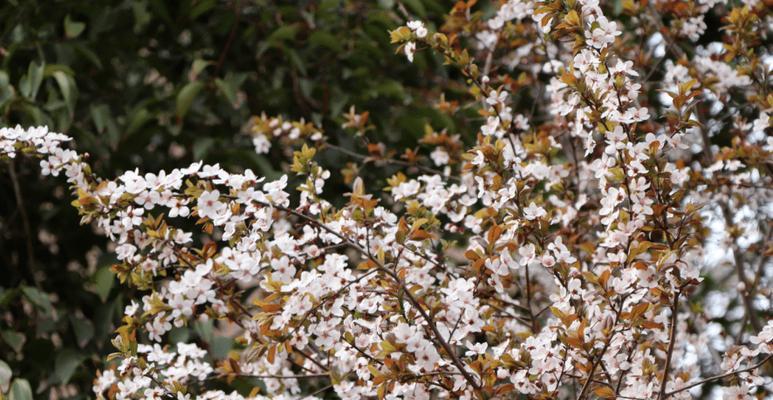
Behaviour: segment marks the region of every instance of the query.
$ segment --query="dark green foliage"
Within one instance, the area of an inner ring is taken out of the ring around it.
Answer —
[[[440,82],[424,81],[422,70],[434,70],[425,76],[446,77],[440,61],[422,53],[412,66],[390,46],[387,32],[405,21],[393,1],[142,0],[110,1],[60,0],[7,0],[0,7],[0,125],[44,125],[74,137],[79,151],[86,152],[99,175],[110,177],[130,168],[151,171],[183,166],[195,160],[220,163],[230,169],[250,168],[269,177],[281,170],[282,149],[265,157],[254,154],[249,138],[241,133],[250,116],[263,112],[313,120],[341,143],[350,144],[353,139],[340,131],[340,114],[353,105],[370,113],[379,141],[414,143],[429,122],[437,129],[454,128],[454,121],[425,105],[437,99]],[[69,204],[68,189],[55,179],[40,180],[35,163],[18,161],[0,166],[0,322],[0,377],[3,386],[3,370],[11,369],[13,377],[27,380],[35,398],[48,398],[52,390],[62,398],[89,398],[95,370],[112,349],[108,339],[126,304],[110,269],[112,257],[90,226],[79,226],[79,217]],[[437,24],[449,5],[434,0],[403,0],[407,11]],[[180,329],[179,338],[213,335],[211,326]],[[24,395],[26,382],[17,378],[12,389]],[[218,353],[224,354],[231,344],[216,340]],[[346,160],[331,154],[326,161],[342,166]]]

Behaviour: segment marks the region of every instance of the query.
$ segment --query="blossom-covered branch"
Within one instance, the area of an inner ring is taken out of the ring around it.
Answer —
[[[615,15],[611,4],[595,1],[509,1],[501,1],[490,16],[471,11],[475,2],[458,2],[439,31],[416,19],[390,33],[398,51],[413,62],[424,51],[435,52],[460,71],[468,91],[459,98],[484,118],[474,132],[451,133],[428,126],[415,148],[401,150],[370,140],[368,114],[351,109],[342,126],[364,149],[346,147],[312,123],[262,115],[249,121],[247,130],[258,153],[285,152],[292,173],[270,182],[249,170],[237,174],[203,163],[156,173],[125,172],[113,181],[95,176],[81,155],[62,146],[70,139],[42,128],[5,128],[0,131],[0,155],[39,157],[43,175],[66,174],[84,223],[92,223],[115,243],[119,263],[114,268],[121,281],[142,293],[125,311],[110,365],[95,381],[95,392],[102,398],[178,397],[217,398],[296,397],[333,391],[341,398],[564,398],[687,398],[704,384],[734,378],[720,393],[726,397],[770,394],[771,380],[764,372],[773,349],[773,323],[764,296],[769,293],[771,162],[769,71],[761,42],[768,13],[760,3],[734,7],[702,0],[683,10],[676,2],[624,3]],[[167,343],[170,330],[202,319],[232,326],[239,346],[225,360],[210,360],[197,344]],[[342,199],[324,188],[332,173],[320,153],[334,150],[354,160],[339,172],[351,189]],[[725,42],[699,46],[708,13],[724,16]],[[384,185],[363,179],[358,172],[370,162],[393,168]],[[251,393],[220,391],[237,379],[260,379]],[[436,108],[452,113],[458,106],[442,97]]]

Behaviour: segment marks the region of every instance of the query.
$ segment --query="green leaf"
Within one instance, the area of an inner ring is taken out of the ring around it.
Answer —
[[[71,315],[70,319],[76,338],[78,344],[81,348],[85,347],[88,343],[94,336],[95,330],[93,323],[89,320],[84,318],[76,317]]]
[[[138,1],[131,2],[134,19],[134,32],[139,33],[151,20],[152,15],[148,10],[148,5],[146,1]]]
[[[379,0],[378,2],[381,8],[386,9],[390,9],[394,7],[395,0]]]
[[[216,79],[215,84],[221,92],[226,98],[233,107],[237,102],[236,88],[233,87],[230,82],[220,79]]]
[[[299,29],[298,25],[294,24],[290,25],[284,25],[276,29],[266,40],[267,41],[273,43],[277,43],[281,41],[293,39],[297,33]]]
[[[257,55],[259,58],[268,48],[277,47],[283,43],[284,41],[294,39],[299,29],[299,25],[293,24],[291,25],[284,25],[278,28],[274,31],[258,46]]]
[[[233,347],[233,340],[229,337],[219,336],[214,338],[210,344],[210,353],[214,358],[218,359],[222,359],[227,357],[229,352]]]
[[[326,31],[316,30],[309,37],[309,43],[314,47],[323,47],[328,49],[336,53],[342,51],[341,40],[334,35]]]
[[[6,306],[17,296],[19,292],[17,288],[13,288],[9,289],[0,288],[0,307]]]
[[[64,349],[56,356],[54,373],[58,379],[60,383],[64,384],[68,383],[78,366],[82,363],[84,358],[77,351],[70,349]]]
[[[404,3],[411,12],[415,13],[418,17],[423,19],[426,18],[426,9],[420,0],[403,0]]]
[[[25,341],[25,337],[22,333],[16,332],[12,330],[5,330],[0,332],[0,336],[2,337],[4,342],[8,344],[15,352],[20,353]]]
[[[385,98],[400,99],[404,97],[405,93],[404,89],[400,82],[395,80],[387,79],[383,79],[378,83],[371,89],[370,94],[372,98]]]
[[[75,75],[75,73],[70,66],[63,64],[46,64],[44,71],[44,77],[52,77],[55,72],[59,71],[63,72],[68,75],[73,76]]]
[[[202,71],[208,66],[212,64],[212,62],[201,59],[197,59],[193,61],[191,69],[191,79],[195,80]]]
[[[0,71],[0,107],[4,106],[6,102],[10,100],[14,97],[15,93],[13,86],[10,84],[10,80],[8,75],[6,71]]]
[[[99,69],[102,69],[102,62],[100,58],[96,53],[86,46],[81,43],[77,42],[73,42],[71,45],[75,51],[82,55],[96,67]]]
[[[24,286],[21,288],[24,295],[28,300],[41,309],[47,313],[51,313],[53,309],[52,305],[49,298],[47,294],[41,291],[36,288],[28,286]]]
[[[350,104],[350,96],[339,88],[334,86],[331,90],[330,103],[330,117],[337,118],[341,115],[345,106]]]
[[[301,58],[296,51],[290,48],[285,48],[285,52],[287,56],[302,76],[307,76],[307,70],[303,60]]]
[[[126,129],[126,136],[132,135],[134,133],[138,130],[149,121],[153,118],[150,113],[146,108],[141,108],[133,110],[129,117],[129,123]]]
[[[206,156],[215,143],[214,138],[208,137],[203,137],[195,142],[192,149],[193,157],[198,160],[202,160],[206,158]]]
[[[275,165],[268,159],[264,156],[250,150],[241,149],[234,151],[230,151],[226,153],[225,157],[229,157],[229,159],[237,159],[244,163],[243,165],[248,165],[258,171],[269,180],[277,179],[283,174],[275,169]]]
[[[4,393],[8,391],[9,386],[12,375],[11,367],[4,361],[0,359],[0,393]]]
[[[97,270],[94,276],[95,286],[95,291],[100,298],[103,303],[106,301],[115,281],[115,277],[109,266],[104,266]]]
[[[214,325],[213,320],[209,319],[204,321],[197,321],[193,324],[193,328],[196,333],[203,341],[208,343],[212,340],[214,331]]]
[[[98,305],[91,320],[94,324],[95,334],[96,340],[101,341],[105,340],[112,336],[114,327],[112,321],[120,319],[120,315],[123,315],[122,300],[120,295],[119,295],[106,303]]]
[[[52,74],[57,83],[60,89],[63,98],[67,106],[70,116],[74,114],[75,103],[77,98],[77,90],[74,81],[71,76],[62,71],[56,71]]]
[[[168,343],[176,344],[177,343],[187,343],[190,338],[190,330],[186,327],[176,328],[175,326],[168,334],[167,339]]]
[[[614,6],[613,11],[615,16],[619,16],[622,12],[623,8],[623,0],[615,0],[614,2]]]
[[[238,99],[237,94],[239,89],[247,78],[247,74],[243,73],[236,73],[228,72],[223,79],[216,79],[215,84],[218,89],[226,98],[233,107],[237,109]]]
[[[191,7],[189,13],[191,19],[195,19],[201,15],[209,11],[217,4],[217,0],[202,0],[197,2],[196,2],[195,6]]]
[[[32,392],[31,387],[28,381],[24,379],[18,378],[13,381],[10,392],[9,396],[9,400],[33,400]]]
[[[20,108],[22,112],[32,119],[33,123],[36,125],[50,125],[51,118],[46,115],[39,107],[32,103],[25,102],[20,105]]]
[[[301,78],[298,83],[300,88],[301,93],[307,98],[311,98],[313,94],[312,92],[314,87],[313,80],[311,79],[305,78]],[[320,123],[318,122],[314,122],[318,124]]]
[[[44,76],[45,64],[38,64],[34,62],[31,62],[28,67],[28,72],[20,81],[19,86],[21,95],[29,99],[34,99],[38,92]]]
[[[64,24],[65,36],[70,39],[76,38],[85,30],[86,24],[82,22],[73,21],[69,14],[65,17]]]
[[[188,111],[194,99],[203,87],[203,83],[198,81],[194,81],[185,85],[178,94],[176,100],[176,114],[179,120],[182,120]]]
[[[99,105],[93,104],[90,107],[90,113],[93,121],[98,133],[103,133],[107,127],[109,116],[110,111],[108,106],[104,104]]]

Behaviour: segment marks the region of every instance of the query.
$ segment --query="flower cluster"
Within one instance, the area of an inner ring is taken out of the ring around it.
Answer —
[[[314,142],[321,140],[323,137],[322,133],[312,124],[304,121],[287,121],[279,117],[269,117],[263,114],[261,116],[253,117],[248,123],[246,128],[251,136],[256,153],[261,154],[268,153],[271,148],[272,141],[279,141],[285,145],[290,145],[294,143],[302,143],[307,140]]]
[[[770,317],[771,194],[770,63],[759,56],[770,18],[762,2],[736,6],[700,1],[685,10],[676,2],[622,3],[622,10],[598,0],[554,1],[508,0],[486,19],[471,10],[475,2],[457,2],[441,32],[431,32],[424,23],[415,20],[391,32],[391,39],[411,62],[419,46],[438,52],[466,78],[468,102],[483,118],[476,131],[458,135],[427,128],[417,147],[400,153],[365,139],[365,153],[335,145],[313,124],[260,116],[250,123],[257,152],[269,152],[277,139],[292,152],[291,175],[268,181],[249,170],[236,174],[202,163],[154,174],[128,170],[113,181],[96,177],[76,152],[61,148],[68,138],[41,128],[0,130],[0,156],[38,155],[44,175],[65,172],[84,222],[95,223],[115,244],[119,263],[114,268],[121,281],[143,293],[127,309],[114,341],[116,361],[95,380],[95,393],[101,398],[260,398],[301,398],[331,392],[342,398],[540,398],[686,399],[708,393],[719,398],[760,398],[773,392],[773,381],[764,371],[773,355],[773,322]],[[335,150],[355,160],[341,174],[358,175],[356,162],[400,166],[382,188],[357,176],[343,200],[326,195],[325,184],[331,175],[318,153]],[[167,342],[173,327],[214,320],[233,333],[238,348],[222,360],[211,360],[197,345]],[[699,46],[708,15],[724,17],[724,41]],[[342,125],[363,139],[371,128],[366,113],[356,114],[353,107]],[[240,378],[256,389],[228,394],[219,390]],[[463,47],[466,37],[478,44],[473,53]]]

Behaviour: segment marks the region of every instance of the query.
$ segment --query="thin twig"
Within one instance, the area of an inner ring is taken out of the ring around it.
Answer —
[[[773,354],[770,354],[758,363],[746,368],[741,369],[728,372],[710,377],[694,383],[688,385],[676,390],[671,391],[665,394],[666,397],[670,396],[677,393],[687,390],[700,385],[722,379],[726,377],[746,372],[753,370],[762,366],[766,363],[773,358]]]
[[[738,281],[743,284],[743,288],[739,292],[743,302],[745,310],[745,315],[752,326],[755,332],[762,331],[762,326],[758,319],[752,303],[751,294],[751,285],[747,280],[742,256],[740,250],[734,240],[731,249]],[[725,223],[726,227],[730,228],[733,224],[733,217],[727,203],[720,202],[720,207]],[[741,328],[741,335],[743,332],[743,325]]]
[[[446,179],[452,180],[458,182],[462,181],[459,177],[445,174],[441,171],[428,167],[419,164],[407,162],[402,160],[391,158],[380,158],[364,155],[350,150],[340,146],[325,142],[324,146],[363,161],[364,163],[373,162],[384,162],[384,163],[402,166],[410,168],[415,168],[420,171],[431,174],[443,176]]]
[[[217,76],[221,69],[224,63],[227,54],[235,38],[237,28],[239,24],[241,17],[241,0],[235,2],[234,9],[235,19],[230,31],[229,35],[223,48],[220,54],[216,65],[214,71],[214,76]]]
[[[32,280],[31,284],[37,285],[37,280],[35,276],[36,266],[33,243],[33,237],[28,215],[26,211],[25,205],[15,168],[15,165],[13,161],[8,162],[9,169],[9,173],[12,183],[15,198],[21,219],[22,219],[22,225],[25,235],[25,242],[27,255],[28,269],[30,276]]]
[[[749,321],[756,332],[761,331],[762,327],[756,315],[752,302],[751,296],[754,289],[748,282],[743,266],[743,261],[740,250],[737,246],[734,239],[731,248],[733,256],[737,278],[743,285],[743,290],[738,290],[744,304],[745,314],[745,320]],[[701,129],[699,129],[704,146],[704,160],[708,165],[712,162],[714,157],[708,133],[705,128],[705,124],[700,112],[695,112],[701,125]],[[720,201],[719,205],[726,227],[730,227],[733,223],[733,216],[730,211],[728,203]],[[739,333],[739,339],[743,334],[745,325],[745,321]]]
[[[604,346],[601,350],[598,356],[592,363],[591,369],[589,373],[588,378],[582,387],[580,393],[577,398],[577,400],[582,400],[590,387],[590,385],[593,380],[593,376],[597,367],[600,362],[603,362],[603,357],[607,350],[612,340],[616,333],[613,328],[610,333],[605,342]],[[619,321],[620,313],[616,312],[615,320],[612,325],[613,327],[616,326]]]
[[[664,370],[659,392],[658,399],[659,400],[663,399],[665,395],[666,385],[670,368],[674,348],[675,342],[675,338],[676,326],[678,322],[678,304],[681,291],[677,291],[674,296],[672,307],[671,306],[672,311],[668,346]]]
[[[276,375],[272,374],[260,375],[238,374],[239,377],[251,378],[266,379],[291,380],[309,379],[314,378],[318,378],[329,377],[330,375],[326,373],[320,373],[318,374],[310,374],[288,375]]]
[[[323,223],[305,214],[289,208],[258,201],[254,201],[258,204],[274,208],[298,217],[320,228],[346,242],[354,249],[374,263],[378,269],[384,272],[392,278],[401,288],[412,305],[419,313],[428,324],[437,342],[445,351],[450,357],[452,362],[461,373],[465,379],[473,388],[478,396],[483,399],[485,396],[481,392],[480,386],[472,375],[467,371],[466,366],[458,357],[450,345],[439,331],[433,318],[423,309],[418,301],[406,287],[397,274],[387,268],[377,259],[371,255],[357,243],[337,232]]]

